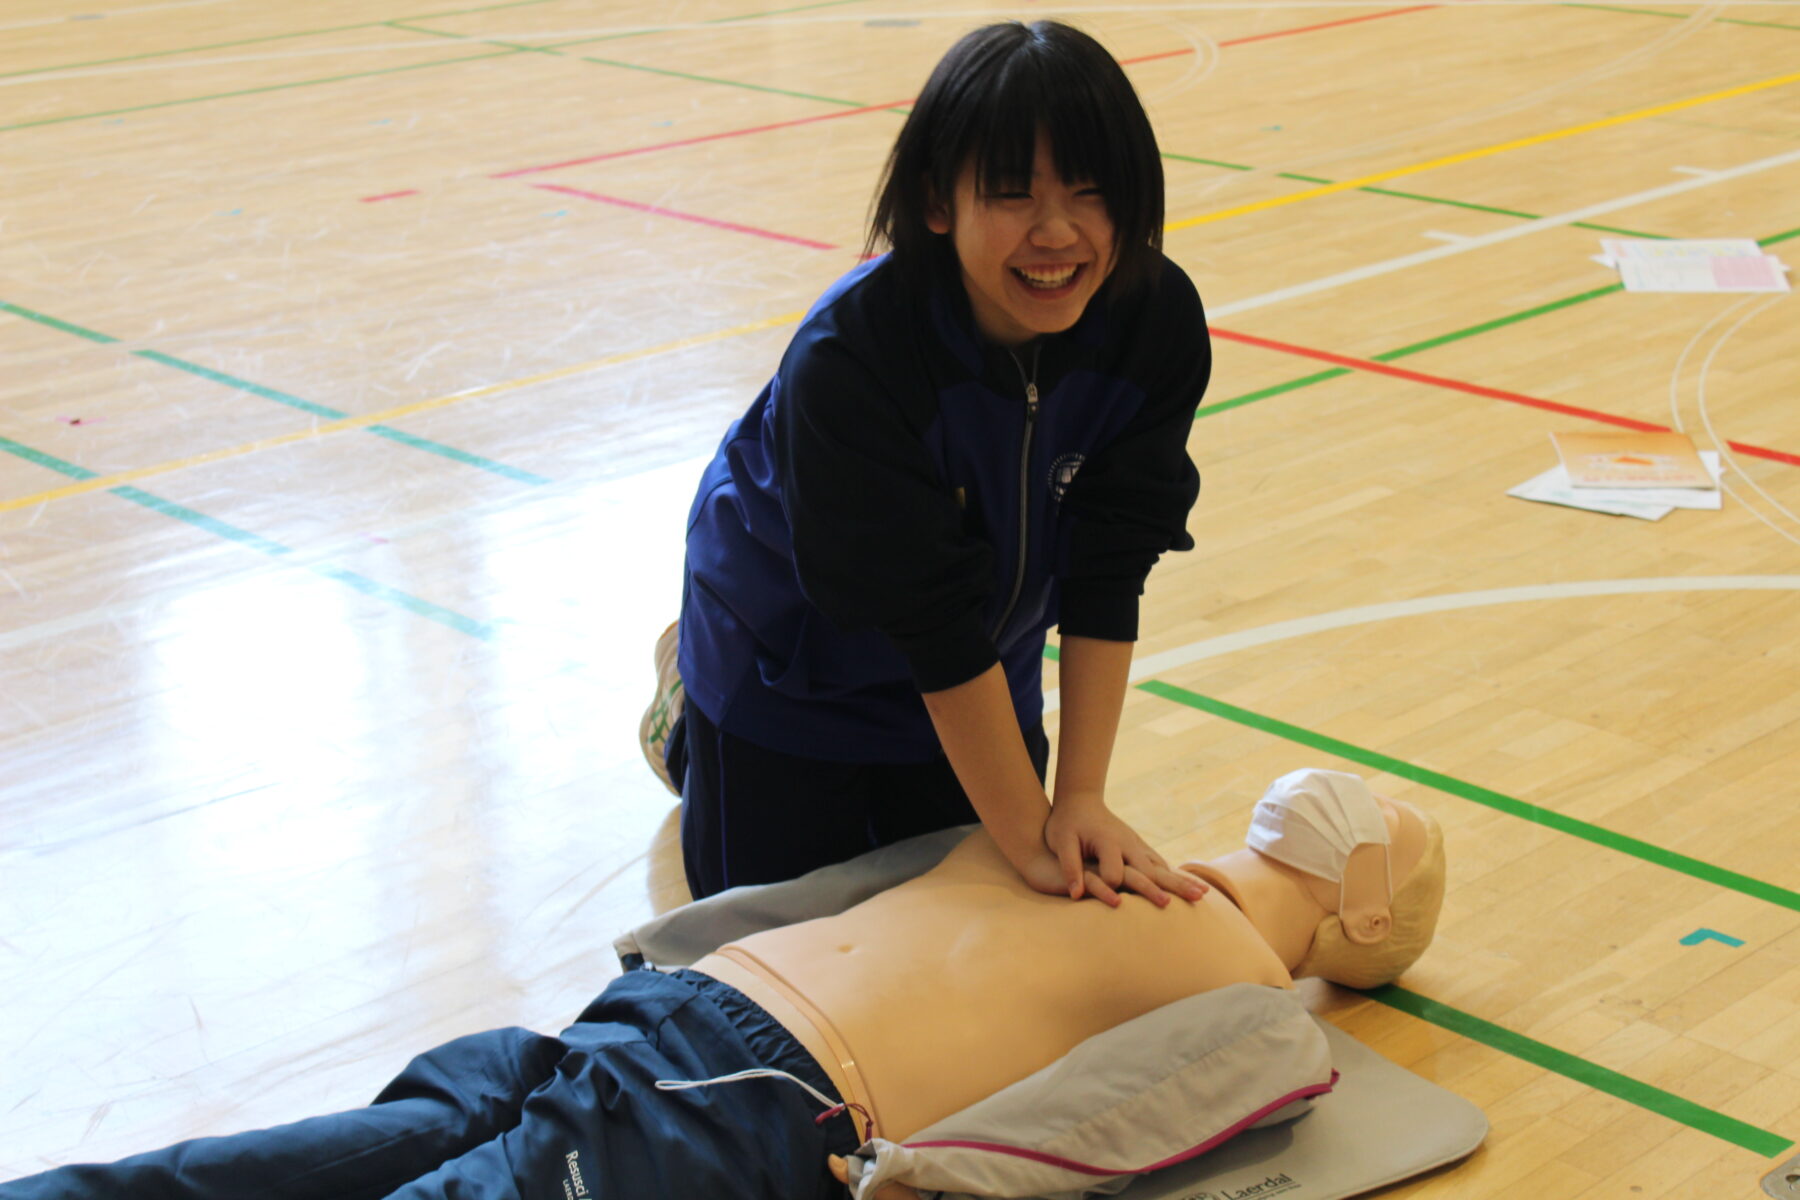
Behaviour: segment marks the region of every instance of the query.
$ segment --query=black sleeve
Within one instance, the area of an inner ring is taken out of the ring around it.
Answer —
[[[1140,409],[1113,440],[1083,465],[1070,485],[1064,502],[1074,520],[1062,582],[1059,623],[1061,634],[1121,641],[1136,641],[1139,599],[1149,570],[1165,551],[1193,549],[1185,520],[1198,495],[1200,480],[1185,446],[1211,371],[1210,345],[1200,298],[1185,274],[1171,264],[1148,301],[1135,346],[1150,364],[1136,372],[1145,379],[1146,397]]]
[[[775,420],[781,488],[799,582],[806,597],[843,631],[873,628],[892,639],[911,667],[915,684],[923,692],[943,690],[976,677],[998,661],[997,649],[979,619],[993,586],[992,548],[964,531],[961,511],[931,462],[921,439],[928,411],[909,412],[835,336],[794,344],[784,364]]]

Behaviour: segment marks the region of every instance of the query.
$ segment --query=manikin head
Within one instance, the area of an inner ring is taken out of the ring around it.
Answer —
[[[1400,874],[1386,906],[1340,909],[1324,917],[1315,930],[1312,948],[1293,973],[1296,977],[1316,976],[1353,988],[1374,988],[1394,981],[1417,960],[1433,939],[1445,892],[1446,869],[1442,831],[1430,815],[1403,802],[1379,798],[1384,817],[1397,837],[1408,823],[1416,822],[1424,840],[1416,859]]]
[[[894,266],[918,282],[929,278],[946,259],[955,261],[981,331],[991,339],[1008,345],[1071,327],[1102,288],[1114,296],[1146,285],[1157,276],[1163,216],[1163,176],[1155,139],[1144,111],[1122,69],[1093,38],[1057,21],[987,25],[966,35],[939,61],[894,144],[875,202],[868,249],[890,244]]]
[[[1374,796],[1359,777],[1341,772],[1308,769],[1290,773],[1272,784],[1254,810],[1245,850],[1190,868],[1229,895],[1271,941],[1287,943],[1293,976],[1318,976],[1350,987],[1369,988],[1392,982],[1418,958],[1433,938],[1444,894],[1445,864],[1442,832],[1429,814],[1402,802]]]

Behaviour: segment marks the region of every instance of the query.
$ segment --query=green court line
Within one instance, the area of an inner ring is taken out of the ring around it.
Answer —
[[[397,19],[384,23],[390,27],[402,31],[461,41],[469,41],[523,52],[545,54],[560,57],[568,57],[560,53],[565,47],[583,45],[598,39],[591,38],[573,39],[562,42],[531,44],[501,40],[426,28],[403,19]]]
[[[1674,19],[1685,19],[1687,14],[1633,8],[1618,6],[1569,2],[1559,6],[1619,13],[1662,17]],[[1800,31],[1800,27],[1771,22],[1757,21],[1739,18],[1714,17],[1712,23],[1732,24]]]
[[[517,50],[503,50],[477,55],[285,83],[157,102],[116,109],[52,117],[0,126],[0,133],[77,121],[130,114],[207,101],[269,93],[303,87],[368,78],[397,73],[489,59],[517,54]]]
[[[854,108],[866,107],[859,102],[786,89],[597,57],[566,55],[561,52],[568,47],[606,39],[583,39],[540,46],[529,46],[483,39],[476,35],[468,35],[425,28],[396,21],[388,23],[395,28],[428,35],[465,41],[474,40],[482,43],[553,55],[595,64],[699,82],[743,89]]]
[[[136,350],[133,354],[222,385],[267,399],[328,420],[338,420],[350,417],[349,413],[310,401],[153,350]],[[365,426],[366,432],[449,459],[470,465],[513,480],[536,486],[551,483],[548,478],[384,425]]]
[[[1195,420],[1327,380],[1355,373],[1349,368],[1332,368],[1314,374],[1267,387],[1231,398],[1200,406],[1195,413]]]
[[[549,0],[508,0],[508,2],[490,4],[466,8],[428,13],[397,19],[402,20],[432,20],[535,5]]]
[[[608,59],[583,56],[580,61],[695,81],[716,84],[842,106],[860,108],[865,106],[856,101],[823,96],[769,86],[700,75]]]
[[[320,564],[308,567],[312,572],[470,636],[491,641],[498,633],[497,625],[472,618],[341,567]],[[292,554],[292,548],[136,487],[127,485],[108,489],[110,493],[162,515],[275,559]],[[78,481],[98,477],[97,473],[0,435],[0,450]]]
[[[1367,193],[1452,207],[1527,220],[1541,220],[1541,215],[1456,199],[1409,192],[1366,185],[1355,190]],[[1252,166],[1165,152],[1160,157],[1237,171],[1250,171],[1256,169]],[[1572,222],[1570,226],[1643,238],[1663,238],[1667,235],[1646,233],[1585,222]],[[1275,177],[1318,185],[1332,185],[1336,180],[1289,172],[1274,172]]]
[[[1139,690],[1456,795],[1682,873],[1800,912],[1800,895],[1541,808],[1487,789],[1157,680],[1136,684]],[[1657,1114],[1770,1158],[1793,1146],[1792,1141],[1452,1007],[1392,984],[1364,992],[1372,999]],[[1058,648],[1046,645],[1045,659],[1060,661]]]
[[[179,47],[173,49],[26,69],[0,73],[0,80],[39,73],[48,76],[58,72],[84,69],[152,59],[308,37],[373,27],[382,22],[369,22],[357,24],[309,30],[194,46]]]
[[[110,110],[67,115],[0,126],[0,133],[76,121],[117,116],[206,101],[239,97],[402,72],[476,61],[527,52],[547,52],[551,47],[502,44],[506,47],[493,53],[319,78],[151,103]],[[510,4],[497,4],[397,19],[270,36],[263,38],[176,50],[153,52],[143,55],[38,69],[13,74],[45,73],[219,48],[387,25],[395,25],[397,21],[419,21],[540,3],[547,0],[517,0]],[[818,0],[820,2],[709,20],[706,24],[721,24],[860,2],[865,0]],[[669,31],[659,28],[558,43],[558,47],[595,43]],[[722,79],[709,82],[730,83]],[[808,99],[825,100],[810,95]],[[737,84],[744,88],[756,85]],[[438,34],[447,37],[458,35]],[[775,91],[780,89],[757,89]]]
[[[39,312],[0,300],[0,311],[8,312],[57,330],[103,344],[117,342],[116,338],[72,324]]]
[[[1537,317],[1624,290],[1621,282],[1586,291],[1458,330],[1450,332],[1373,356],[1372,361],[1387,362]]]
[[[1141,691],[1406,779],[1671,870],[1800,913],[1800,893],[1698,860],[1397,758],[1322,734],[1157,680],[1149,680],[1136,685]]]
[[[1388,756],[1154,679],[1137,684],[1138,690],[1451,794],[1728,889],[1800,912],[1800,894],[1733,872]],[[1655,1113],[1769,1158],[1790,1148],[1794,1142],[1457,1009],[1391,984],[1364,993],[1373,999]]]
[[[1185,155],[1164,150],[1160,152],[1160,157],[1195,164],[1211,166],[1236,171],[1245,172],[1257,169],[1249,165],[1232,163],[1221,160],[1217,160]]]
[[[1772,1157],[1795,1145],[1789,1139],[1697,1104],[1643,1082],[1390,983],[1365,993],[1369,998],[1687,1126],[1766,1157]]]
[[[33,68],[1,74],[0,79],[32,74],[43,74],[166,57],[294,39],[327,35],[333,33],[375,28],[393,23],[389,21],[371,21],[347,25],[319,28],[224,42],[182,47],[159,51],[45,67]],[[472,13],[546,3],[552,0],[513,0],[509,2],[396,20],[421,20],[464,15]]]
[[[1438,197],[1372,186],[1356,189],[1373,194],[1450,206],[1497,215],[1530,220],[1537,219],[1536,215],[1516,210],[1443,197]],[[1282,177],[1312,183],[1329,184],[1337,181],[1282,173]]]
[[[830,9],[842,4],[864,4],[864,0],[818,0],[813,4],[797,4],[785,9],[766,9],[760,13],[739,13],[734,16],[714,16],[700,23],[704,25],[728,25],[732,22],[753,22],[764,16],[784,16],[788,13],[805,13],[814,9]],[[633,29],[622,34],[602,34],[596,38],[576,38],[570,41],[557,41],[543,47],[521,47],[528,50],[558,50],[575,45],[593,45],[599,41],[622,41],[626,38],[647,38],[652,34],[665,34],[672,31],[669,26],[655,29]],[[453,34],[426,29],[418,32],[439,32],[440,38],[481,38],[481,34]],[[401,16],[397,22],[428,22],[433,16]],[[708,83],[730,83],[725,79],[709,79]],[[455,16],[447,12],[444,16]]]
[[[1586,291],[1372,356],[1371,361],[1387,362],[1513,324],[1624,290],[1621,282]],[[1221,411],[1352,373],[1347,367],[1320,372],[1211,404],[1204,404],[1195,412],[1196,419]],[[1800,236],[1800,227],[1755,240],[1765,248]],[[1662,238],[1667,236],[1616,231],[1638,237]]]
[[[823,8],[840,6],[845,4],[865,2],[862,0],[817,0],[817,2],[798,5],[774,10],[710,19],[702,24],[724,24]],[[669,32],[668,28],[654,28],[605,36],[591,41],[609,41]]]

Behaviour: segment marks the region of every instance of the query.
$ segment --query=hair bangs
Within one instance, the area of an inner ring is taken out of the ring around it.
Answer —
[[[979,189],[986,194],[1018,189],[1032,180],[1038,135],[1047,132],[1056,171],[1064,183],[1088,183],[1109,191],[1131,186],[1128,169],[1115,139],[1108,137],[1102,108],[1079,73],[1022,69],[1015,59],[984,104],[983,111],[970,125],[983,132],[956,160],[972,162]]]
[[[904,269],[916,272],[940,252],[925,228],[924,211],[935,199],[952,195],[962,168],[972,166],[977,190],[988,195],[1030,189],[1040,131],[1047,133],[1056,171],[1064,183],[1099,187],[1114,227],[1115,261],[1103,295],[1151,284],[1158,275],[1164,205],[1162,166],[1148,118],[1122,69],[1096,40],[1064,24],[1040,20],[1029,25],[1009,21],[976,29],[957,43],[937,66],[903,128],[887,164],[873,210],[868,249],[885,239]]]

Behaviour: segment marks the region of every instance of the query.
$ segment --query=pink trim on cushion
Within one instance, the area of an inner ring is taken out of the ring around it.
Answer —
[[[1188,1160],[1217,1147],[1269,1115],[1294,1102],[1331,1092],[1340,1078],[1339,1071],[1333,1069],[1330,1081],[1301,1088],[1260,1108],[1202,1143],[1168,1158],[1145,1166],[1129,1168],[1104,1168],[1037,1151],[994,1143],[959,1140],[946,1140],[902,1143],[906,1149],[954,1148],[984,1151],[1013,1156],[1075,1172],[1097,1176],[1112,1176],[1147,1173]]]

